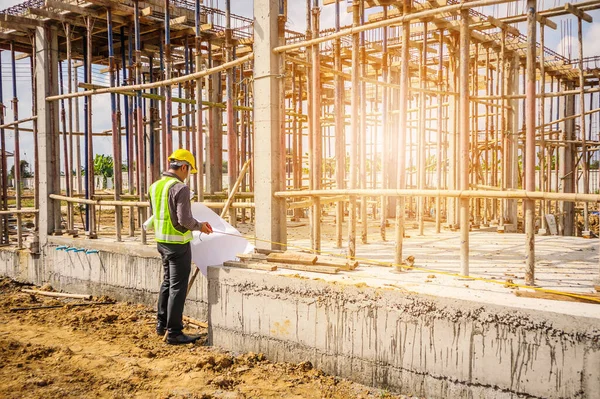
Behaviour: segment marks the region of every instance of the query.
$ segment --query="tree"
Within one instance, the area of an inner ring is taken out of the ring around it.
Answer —
[[[107,179],[113,177],[114,173],[114,162],[112,156],[108,156],[99,154],[97,154],[94,159],[94,175],[98,175],[103,177],[103,188],[107,188]]]
[[[32,172],[31,173],[29,169],[30,165],[26,160],[21,160],[20,163],[20,174],[21,178],[31,178],[34,176]],[[10,179],[15,177],[14,171],[15,173],[14,165],[13,165],[10,170],[9,175]]]

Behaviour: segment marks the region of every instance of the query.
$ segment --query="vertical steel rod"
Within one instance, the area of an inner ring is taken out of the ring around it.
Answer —
[[[20,142],[19,126],[20,125],[16,124],[13,126],[14,138],[14,182],[16,202],[16,209],[20,211],[21,207],[22,188],[21,173]],[[13,113],[13,118],[15,122],[19,119],[16,74],[16,59],[15,55],[14,42],[11,42],[10,46],[11,54],[12,78],[13,97],[12,101]],[[17,222],[17,248],[23,248],[22,231],[22,214],[18,212],[16,216]]]
[[[114,200],[119,202],[122,188],[121,157],[121,134],[119,121],[120,117],[116,104],[117,96],[114,92],[110,94],[113,149],[113,170],[114,192]],[[113,26],[111,9],[107,7],[108,54],[109,52],[109,78],[111,87],[116,87],[116,66],[114,54],[113,31]],[[121,242],[122,216],[122,207],[118,206],[115,209],[115,220],[116,240]]]

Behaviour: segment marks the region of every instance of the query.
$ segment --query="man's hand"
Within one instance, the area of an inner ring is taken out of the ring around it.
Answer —
[[[203,222],[202,225],[201,229],[201,233],[207,234],[207,235],[212,233],[213,232],[212,228],[208,222]]]

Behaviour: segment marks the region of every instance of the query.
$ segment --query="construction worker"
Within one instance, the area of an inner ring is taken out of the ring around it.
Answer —
[[[191,197],[189,187],[184,183],[189,175],[197,172],[195,159],[192,153],[184,149],[177,149],[169,158],[169,170],[163,173],[163,177],[150,186],[149,193],[156,241],[158,250],[161,255],[164,271],[164,278],[159,292],[156,333],[160,336],[167,334],[166,341],[170,344],[184,344],[193,342],[200,337],[184,335],[182,322],[184,303],[186,298],[192,257],[190,243],[192,239],[192,231],[200,231],[206,234],[212,233],[212,227],[207,223],[198,222],[192,215],[190,201]]]

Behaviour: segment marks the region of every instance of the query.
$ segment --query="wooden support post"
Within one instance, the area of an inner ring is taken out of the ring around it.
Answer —
[[[525,152],[525,189],[528,191],[535,191],[535,138],[536,72],[536,26],[537,22],[535,18],[536,12],[536,0],[528,0],[527,5],[527,19],[528,25],[527,40],[526,93],[525,119],[526,127]],[[535,201],[531,200],[525,200],[524,203],[525,208],[526,260],[525,283],[529,285],[535,285],[535,226],[534,222],[535,214]]]
[[[385,189],[390,187],[387,183],[390,154],[388,147],[389,125],[388,127],[389,107],[389,98],[390,88],[384,86],[382,96],[382,126],[383,134],[382,138],[381,167],[381,171],[382,181],[381,188]],[[388,64],[389,60],[388,47],[388,27],[384,27],[382,41],[382,81],[389,84],[389,68]],[[380,234],[382,241],[386,241],[387,209],[387,197],[383,196],[380,199]],[[388,5],[383,5],[383,18],[388,19]]]
[[[459,73],[460,87],[459,91],[460,95],[460,110],[459,131],[460,137],[459,141],[460,145],[460,190],[469,190],[469,140],[470,136],[469,125],[469,89],[468,84],[469,74],[470,44],[469,17],[468,10],[461,10],[460,15],[460,58]],[[469,228],[470,224],[469,201],[467,198],[461,198],[459,218],[460,226],[460,252],[461,274],[467,276],[469,275]]]
[[[359,115],[360,113],[359,148],[359,157],[360,163],[359,167],[360,179],[360,186],[363,190],[367,188],[367,173],[366,169],[367,157],[367,117],[366,113],[367,109],[366,104],[367,99],[366,84],[362,78],[365,78],[367,74],[367,62],[366,52],[365,33],[361,31],[360,36],[360,90],[359,104],[360,108]],[[361,226],[361,244],[367,244],[367,225],[367,197],[363,197],[361,200],[360,212]],[[360,26],[364,25],[364,1],[360,1],[359,8],[359,14]]]
[[[417,189],[425,189],[426,173],[426,141],[427,137],[426,130],[426,95],[424,91],[419,92],[419,125],[417,143],[417,162],[418,166],[417,171],[418,175],[417,180]],[[419,75],[420,86],[423,90],[427,88],[427,50],[428,22],[423,24],[423,36],[422,47],[420,56]],[[418,232],[420,236],[424,235],[424,224],[425,202],[425,198],[419,197],[417,200],[417,210]]]
[[[401,49],[401,68],[400,72],[399,107],[399,120],[398,145],[397,152],[398,156],[397,165],[397,189],[406,189],[406,180],[405,176],[406,168],[406,141],[407,119],[408,87],[410,85],[409,76],[409,56],[410,26],[409,22],[403,22],[402,26]],[[404,227],[405,201],[403,197],[396,199],[395,253],[394,262],[398,266],[402,264]],[[409,12],[410,4],[410,0],[403,0],[403,11],[405,15]],[[397,266],[397,270],[401,269]]]
[[[313,189],[321,189],[322,185],[322,137],[321,114],[321,90],[320,65],[320,46],[316,44],[311,47],[311,61],[313,65],[311,69],[312,76],[311,81],[311,102],[312,116],[311,120],[312,126],[311,132],[312,148],[313,148],[312,155],[313,158],[311,172],[313,183],[312,185]],[[319,199],[315,197],[315,201],[311,209],[312,213],[312,237],[313,241],[311,247],[317,254],[321,249],[321,205]],[[320,28],[319,21],[320,10],[317,5],[319,1],[315,0],[315,7],[312,8],[312,29],[313,37],[318,37]]]
[[[334,91],[335,133],[336,181],[336,187],[340,189],[346,188],[344,183],[346,164],[345,131],[345,122],[344,79],[337,73],[334,78]],[[344,219],[344,201],[338,201],[336,204],[336,247],[341,248],[343,239],[342,236],[342,230]],[[341,46],[341,40],[337,39],[334,43],[334,67],[336,71],[342,72]],[[335,7],[335,28],[338,32],[340,28],[340,0],[336,0]]]
[[[578,25],[578,44],[579,60],[578,64],[579,80],[579,107],[581,147],[581,159],[583,183],[583,189],[585,194],[589,193],[589,163],[587,143],[586,133],[585,112],[585,88],[584,65],[583,61],[584,57],[583,48],[582,19],[587,14],[583,13],[584,15],[579,14],[577,19]],[[584,225],[582,233],[583,236],[589,238],[591,235],[589,224],[589,205],[587,202],[582,205],[584,206],[583,211]],[[586,21],[591,22],[590,20],[586,19]]]
[[[444,88],[443,79],[443,65],[444,33],[442,29],[439,34],[438,63],[438,88],[440,92],[437,96],[437,128],[436,151],[436,165],[437,189],[443,189],[442,180],[442,165],[444,158],[442,155],[443,127],[443,105],[442,107],[443,97],[442,92]],[[441,231],[441,198],[436,196],[436,203],[435,207],[436,211],[435,230],[438,235]]]
[[[358,139],[360,122],[358,113],[359,111],[360,94],[359,89],[360,72],[359,68],[360,60],[359,35],[356,33],[352,35],[352,55],[351,106],[351,127],[350,150],[350,174],[349,189],[356,189],[358,180],[357,172],[358,166]],[[356,255],[356,232],[357,202],[356,197],[351,196],[349,206],[349,233],[348,256],[352,260]],[[360,22],[359,7],[360,1],[354,0],[352,5],[353,27],[358,27]]]
[[[197,201],[201,203],[204,199],[204,158],[203,116],[202,103],[202,78],[198,78],[195,83],[196,114],[195,116],[196,120],[195,143],[196,144],[195,153],[198,173],[196,175],[196,179]],[[201,5],[200,7],[201,0],[195,0],[195,22],[196,26],[195,49],[195,64],[196,72],[200,72],[202,68],[201,37],[200,27]]]

